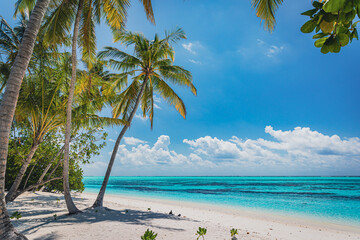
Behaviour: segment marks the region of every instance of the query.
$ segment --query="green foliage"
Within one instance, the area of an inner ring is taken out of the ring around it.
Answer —
[[[57,214],[54,214],[53,216],[54,220],[57,220]]]
[[[143,236],[141,236],[141,240],[155,240],[158,234],[148,229],[147,229]]]
[[[105,140],[107,135],[103,130],[93,129],[88,129],[86,130],[79,131],[72,137],[70,156],[70,173],[69,177],[70,187],[71,190],[80,192],[84,190],[84,185],[82,182],[83,172],[80,165],[89,164],[92,156],[99,155],[101,150],[106,144]],[[5,185],[8,190],[10,188],[22,164],[23,160],[32,144],[30,131],[21,124],[14,124],[9,144],[9,152],[6,173]],[[26,173],[22,183],[20,184],[20,188],[25,188],[24,184],[26,179],[29,175],[31,167],[33,170],[28,181],[27,186],[36,184],[38,180],[47,166],[51,162],[61,149],[63,145],[63,134],[51,132],[46,135],[44,141],[40,144]],[[62,176],[62,167],[61,163],[56,169],[56,166],[62,158],[58,157],[53,163],[45,178],[46,180],[48,178],[52,170],[55,170],[51,178]],[[57,191],[61,192],[63,189],[62,180],[55,180],[45,185],[48,191]]]
[[[302,15],[309,16],[310,20],[305,23],[301,28],[302,33],[312,33],[314,30],[316,33],[313,37],[313,39],[317,39],[314,44],[316,48],[321,48],[321,52],[325,54],[330,53],[328,52],[336,53],[340,52],[341,48],[352,42],[354,38],[359,39],[357,27],[358,21],[354,18],[360,18],[360,0],[328,0],[326,1],[314,1],[313,4],[314,9],[303,12]]]
[[[205,228],[199,227],[197,231],[196,235],[198,235],[197,240],[201,237],[203,238],[201,239],[205,239],[204,235],[205,236],[207,232],[207,229]]]
[[[137,99],[139,99],[143,117],[149,116],[151,127],[153,127],[154,107],[154,94],[158,94],[171,105],[185,118],[186,116],[186,110],[185,105],[181,98],[175,92],[170,84],[187,87],[196,95],[196,89],[192,81],[192,76],[191,72],[179,66],[174,65],[175,50],[171,44],[186,38],[184,31],[178,27],[171,32],[165,32],[165,38],[161,39],[156,34],[154,40],[150,40],[140,33],[135,33],[128,31],[118,31],[113,34],[116,41],[121,41],[124,45],[134,47],[134,54],[132,55],[113,47],[105,47],[105,50],[99,53],[99,58],[107,62],[108,66],[117,71],[121,71],[121,74],[114,74],[111,79],[111,88],[109,89],[113,94],[110,99],[114,118],[122,117],[123,120],[128,120],[134,109]],[[128,84],[128,79],[132,80]],[[140,90],[144,87],[144,90]]]
[[[238,235],[238,229],[236,229],[232,228],[230,231],[231,237],[235,237],[235,235]]]
[[[10,215],[11,220],[12,219],[16,218],[14,219],[20,219],[22,216],[20,212],[17,211],[13,213]]]

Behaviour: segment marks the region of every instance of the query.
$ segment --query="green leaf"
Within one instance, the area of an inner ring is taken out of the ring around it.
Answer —
[[[319,1],[315,1],[311,4],[317,9],[321,9],[323,7],[323,3],[317,2]]]
[[[328,22],[332,22],[336,20],[337,19],[337,15],[334,15],[330,13],[326,13],[325,15],[324,13],[324,20]]]
[[[321,53],[325,54],[329,53],[330,50],[329,49],[328,45],[326,45],[324,44],[321,49]]]
[[[352,1],[347,1],[345,4],[343,11],[346,13],[347,13],[351,12],[354,8],[353,3]]]
[[[358,21],[356,21],[356,22],[352,24],[352,28],[354,28],[358,25],[356,24],[360,22],[360,20]]]
[[[322,47],[327,39],[328,38],[321,38],[314,42],[315,47],[319,48]]]
[[[342,47],[347,45],[349,42],[349,37],[348,35],[344,33],[340,33],[337,37],[339,42]]]
[[[346,14],[346,21],[350,21],[349,22],[353,20],[354,19],[356,15],[356,11],[354,10]]]
[[[301,31],[304,33],[312,33],[310,32],[314,31],[315,27],[316,27],[316,23],[312,20],[307,21],[301,28]]]
[[[346,1],[347,0],[329,0],[324,4],[323,9],[326,12],[337,12],[344,8]]]
[[[340,44],[336,41],[336,42],[332,44],[331,52],[335,53],[339,53],[341,49],[341,48]]]
[[[315,35],[314,34],[313,39],[315,39],[322,38],[329,35],[330,34],[324,33],[319,33]]]
[[[321,30],[325,33],[331,33],[334,29],[335,25],[334,23],[336,22],[332,22],[322,21],[320,25]]]
[[[311,9],[313,10],[309,10],[305,12],[301,13],[301,15],[310,16],[311,16],[317,12],[319,10],[317,9]]]

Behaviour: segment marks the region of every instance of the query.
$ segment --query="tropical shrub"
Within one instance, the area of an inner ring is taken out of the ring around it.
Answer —
[[[148,229],[147,229],[143,236],[141,236],[141,240],[155,240],[157,236],[157,233],[154,232]]]
[[[205,228],[199,227],[197,232],[196,235],[198,235],[197,240],[198,240],[201,236],[203,240],[205,239],[204,235],[205,236],[207,232],[207,229]]]

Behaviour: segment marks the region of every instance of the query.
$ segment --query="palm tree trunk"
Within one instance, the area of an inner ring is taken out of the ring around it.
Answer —
[[[5,204],[4,198],[5,192],[5,176],[9,137],[11,128],[11,125],[14,115],[21,84],[23,79],[31,57],[37,36],[39,30],[44,16],[50,1],[51,0],[37,0],[36,4],[31,14],[20,46],[9,76],[5,90],[0,107],[0,239],[6,239],[10,240],[15,239],[26,239],[26,237],[17,233],[10,221]]]
[[[51,167],[52,165],[63,151],[64,151],[64,147],[62,147],[58,152],[54,158],[52,159],[43,172],[39,179],[37,183],[41,183],[43,180],[45,176]]]
[[[31,185],[26,188],[21,190],[22,191],[19,191],[15,194],[13,198],[14,198],[14,200],[19,196],[24,193],[38,187],[42,185],[44,185],[50,182],[55,180],[59,180],[63,178],[61,177],[57,177],[55,178],[46,180],[46,181],[34,184],[35,185]]]
[[[80,20],[83,7],[83,0],[79,0],[78,8],[75,20],[72,44],[72,75],[71,79],[66,112],[66,119],[65,142],[64,156],[63,171],[63,181],[64,195],[69,214],[74,214],[80,212],[74,203],[71,197],[69,182],[69,156],[70,148],[71,126],[71,122],[72,106],[73,98],[75,87],[76,80],[77,60],[77,44],[79,28]]]
[[[23,178],[30,163],[30,162],[34,155],[40,143],[34,142],[31,148],[29,153],[26,158],[19,172],[16,177],[16,178],[11,187],[8,193],[5,198],[6,203],[10,202],[8,201],[13,201],[13,197],[17,191]]]
[[[120,143],[124,135],[129,127],[138,108],[140,103],[141,98],[145,90],[145,89],[148,79],[146,75],[140,91],[137,97],[136,102],[134,108],[131,113],[128,120],[128,124],[124,126],[117,139],[112,153],[104,179],[101,188],[95,201],[92,207],[94,208],[103,206],[103,201],[106,189],[111,172]]]
[[[30,171],[28,175],[24,184],[23,189],[25,189],[27,185],[29,179],[34,169],[38,162],[36,161]]]
[[[50,180],[51,177],[58,167],[60,166],[61,162],[61,158],[60,158],[57,164],[53,169],[48,176],[46,181]],[[44,184],[40,189],[39,191],[42,192],[44,190],[45,186]]]

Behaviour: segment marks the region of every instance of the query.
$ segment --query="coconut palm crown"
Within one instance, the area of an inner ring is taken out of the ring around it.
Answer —
[[[113,47],[107,47],[99,53],[99,57],[108,59],[108,66],[114,69],[122,72],[112,84],[117,87],[114,92],[117,92],[123,86],[128,84],[128,79],[131,78],[131,82],[125,90],[115,96],[111,102],[113,110],[113,117],[117,118],[121,116],[126,120],[133,109],[134,101],[134,96],[138,96],[142,85],[145,85],[144,91],[141,97],[141,107],[144,118],[147,114],[151,122],[151,127],[153,127],[154,106],[154,101],[153,97],[155,93],[160,95],[165,101],[174,106],[179,113],[185,118],[186,114],[185,104],[168,83],[175,85],[189,87],[193,94],[196,95],[197,91],[192,81],[192,76],[191,72],[179,66],[173,65],[175,56],[174,48],[170,44],[186,38],[184,31],[180,28],[176,28],[172,33],[165,32],[165,39],[160,39],[156,33],[154,40],[150,40],[140,33],[124,32],[119,32],[115,33],[115,40],[120,41],[126,46],[134,45],[134,54],[132,55]]]

